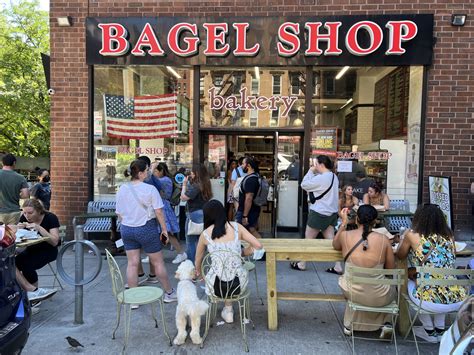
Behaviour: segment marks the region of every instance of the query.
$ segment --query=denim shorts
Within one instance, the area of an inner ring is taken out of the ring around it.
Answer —
[[[154,253],[161,251],[162,246],[160,239],[161,230],[157,223],[157,219],[150,219],[145,225],[137,227],[132,227],[121,224],[121,230],[120,230],[125,250],[134,250],[143,248],[144,252],[149,254]]]

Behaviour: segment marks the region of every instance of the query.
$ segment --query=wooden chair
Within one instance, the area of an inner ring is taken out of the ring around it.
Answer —
[[[350,292],[350,298],[347,303],[351,311],[360,311],[380,313],[386,313],[391,315],[392,319],[393,332],[390,341],[394,343],[396,352],[398,355],[398,351],[395,328],[397,318],[399,314],[400,294],[401,287],[404,283],[404,279],[405,269],[385,269],[365,268],[348,265],[346,269],[346,278]],[[386,306],[378,307],[364,306],[353,301],[352,286],[354,284],[361,285],[389,285],[397,288],[396,299]],[[353,323],[351,325],[352,348],[352,352],[355,353],[355,338],[370,340],[374,340],[373,338],[355,337]],[[372,277],[375,275],[383,275],[386,277],[382,279]]]
[[[474,270],[468,269],[450,269],[423,267],[417,267],[417,287],[450,286],[459,286],[468,288],[467,294],[469,294],[469,290],[474,284]],[[415,310],[416,314],[412,317],[409,313],[410,321],[410,325],[404,339],[406,339],[411,329],[418,354],[420,354],[418,344],[413,326],[420,313],[421,314],[433,315],[438,314],[423,309],[423,299],[417,304],[412,301],[408,294],[404,294],[403,296],[411,309]],[[432,273],[443,277],[442,279],[431,277]],[[452,312],[448,312],[448,314],[456,314],[457,310]]]
[[[246,269],[245,265],[246,261],[238,254],[231,251],[222,250],[206,254],[203,260],[201,269],[206,285],[206,290],[212,290],[208,294],[208,302],[210,306],[206,315],[206,320],[205,331],[201,345],[203,349],[204,342],[208,334],[209,328],[211,323],[216,316],[218,303],[229,301],[238,303],[241,330],[245,352],[249,351],[246,333],[246,325],[250,322],[254,326],[250,316],[250,304],[249,299],[250,293],[246,285],[240,284],[239,288],[234,288],[225,287],[226,283],[221,282],[216,293],[214,283],[210,280],[209,273],[214,273],[219,279],[224,281],[233,280],[237,275],[237,270],[240,268]]]
[[[151,304],[153,321],[155,321],[155,328],[158,328],[158,324],[155,307],[159,302],[164,333],[168,339],[169,344],[171,347],[171,339],[168,333],[164,317],[163,300],[164,291],[158,287],[144,286],[125,289],[121,272],[114,258],[106,248],[106,254],[112,281],[112,290],[117,302],[117,323],[112,335],[112,339],[115,339],[115,333],[119,326],[122,307],[125,304],[125,339],[122,351],[124,353],[128,343],[130,328],[130,324],[132,308],[133,305],[144,305]]]

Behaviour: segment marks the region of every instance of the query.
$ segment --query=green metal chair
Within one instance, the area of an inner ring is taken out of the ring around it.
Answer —
[[[255,328],[250,316],[250,304],[249,299],[250,293],[246,285],[240,285],[240,288],[235,289],[224,287],[224,283],[221,282],[218,287],[218,293],[221,297],[216,296],[214,286],[207,276],[210,272],[215,273],[218,278],[225,281],[234,279],[238,268],[242,268],[247,271],[246,261],[238,254],[231,251],[222,250],[210,253],[203,258],[201,270],[208,290],[212,290],[208,296],[208,302],[210,306],[207,312],[206,317],[205,332],[202,339],[201,348],[203,348],[205,340],[208,334],[210,326],[216,316],[218,303],[229,301],[238,303],[241,330],[245,352],[249,351],[246,332],[246,324],[251,323],[253,328]]]
[[[378,307],[365,306],[357,303],[352,300],[353,298],[352,291],[350,291],[350,299],[346,302],[352,311],[361,311],[379,313],[386,313],[391,315],[392,319],[393,333],[390,342],[394,342],[396,354],[398,354],[398,350],[395,329],[396,321],[399,314],[400,294],[401,287],[404,283],[404,279],[405,269],[381,269],[357,267],[349,264],[346,268],[346,279],[350,290],[352,290],[352,284],[363,285],[388,285],[396,287],[397,290],[396,299],[386,306]],[[379,340],[374,338],[356,337],[354,334],[354,328],[352,325],[357,323],[351,323],[352,351],[355,354],[355,338],[369,340]],[[375,275],[383,275],[386,277],[382,279],[372,277]]]
[[[260,299],[262,305],[264,305],[263,299],[260,295],[259,291],[258,284],[257,272],[255,263],[251,260],[250,256],[246,256],[248,257],[244,257],[245,262],[244,267],[248,272],[250,274],[251,271],[254,271],[254,276],[255,280],[257,297]]]
[[[48,287],[57,288],[56,284],[57,285],[58,285],[61,290],[65,290],[58,276],[57,267],[52,265],[53,261],[52,261],[47,264],[51,272],[52,273],[39,273],[38,276],[41,277],[46,277],[53,278],[53,282],[52,285],[48,285],[42,284],[42,287]],[[64,242],[66,235],[66,226],[60,226],[59,229],[59,236],[61,245],[65,243]],[[56,264],[56,261],[54,261],[54,264]]]
[[[160,304],[162,322],[164,332],[168,340],[169,345],[171,346],[171,339],[168,333],[164,317],[163,300],[164,291],[158,287],[144,286],[125,289],[121,272],[112,254],[106,249],[106,254],[112,281],[112,290],[117,302],[117,323],[112,335],[112,339],[115,339],[115,334],[119,326],[122,307],[125,304],[125,339],[122,351],[124,353],[128,343],[130,331],[130,325],[132,306],[135,305],[144,305],[151,304],[153,321],[155,321],[155,328],[158,328],[158,323],[156,315],[156,303]]]
[[[416,267],[417,275],[417,287],[448,286],[461,286],[470,289],[474,284],[474,270],[468,269],[448,269],[424,267]],[[423,300],[420,300],[419,304],[414,303],[407,293],[403,295],[410,308],[416,312],[414,316],[409,313],[410,321],[410,326],[404,338],[406,340],[411,330],[417,350],[417,354],[420,354],[417,340],[414,331],[413,326],[420,313],[421,314],[433,315],[437,314],[423,309]],[[439,275],[443,277],[442,279],[430,277],[433,274]],[[457,310],[452,312],[448,312],[448,314],[456,314]]]

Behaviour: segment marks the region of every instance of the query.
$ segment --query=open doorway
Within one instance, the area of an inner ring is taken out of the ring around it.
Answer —
[[[245,156],[251,156],[258,162],[260,175],[268,181],[270,188],[267,204],[261,208],[258,231],[264,238],[275,237],[284,238],[301,236],[302,194],[299,186],[302,176],[302,165],[300,165],[303,140],[301,135],[295,134],[289,134],[281,135],[276,132],[269,132],[269,134],[202,134],[202,141],[201,160],[206,166],[210,174],[214,198],[222,202],[228,209],[232,209],[232,204],[229,199],[231,192],[229,188],[231,180],[231,162]],[[234,215],[232,211],[228,211],[230,216]]]

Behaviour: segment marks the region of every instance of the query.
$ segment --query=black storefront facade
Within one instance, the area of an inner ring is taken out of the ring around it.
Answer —
[[[368,175],[381,183],[392,199],[408,200],[412,212],[422,200],[424,135],[427,76],[433,53],[433,15],[385,15],[363,16],[348,16],[267,18],[181,18],[177,17],[123,18],[86,18],[86,56],[90,71],[90,172],[90,200],[111,200],[124,179],[121,172],[136,155],[148,155],[152,161],[166,161],[173,173],[198,161],[208,166],[215,197],[225,203],[227,191],[227,164],[231,154],[236,157],[248,154],[255,156],[260,163],[262,173],[273,186],[272,195],[261,222],[263,234],[281,237],[293,232],[301,233],[305,225],[306,197],[298,186],[313,156],[325,153],[338,161],[338,172],[349,172],[351,168],[347,161],[356,160],[363,165]]]

